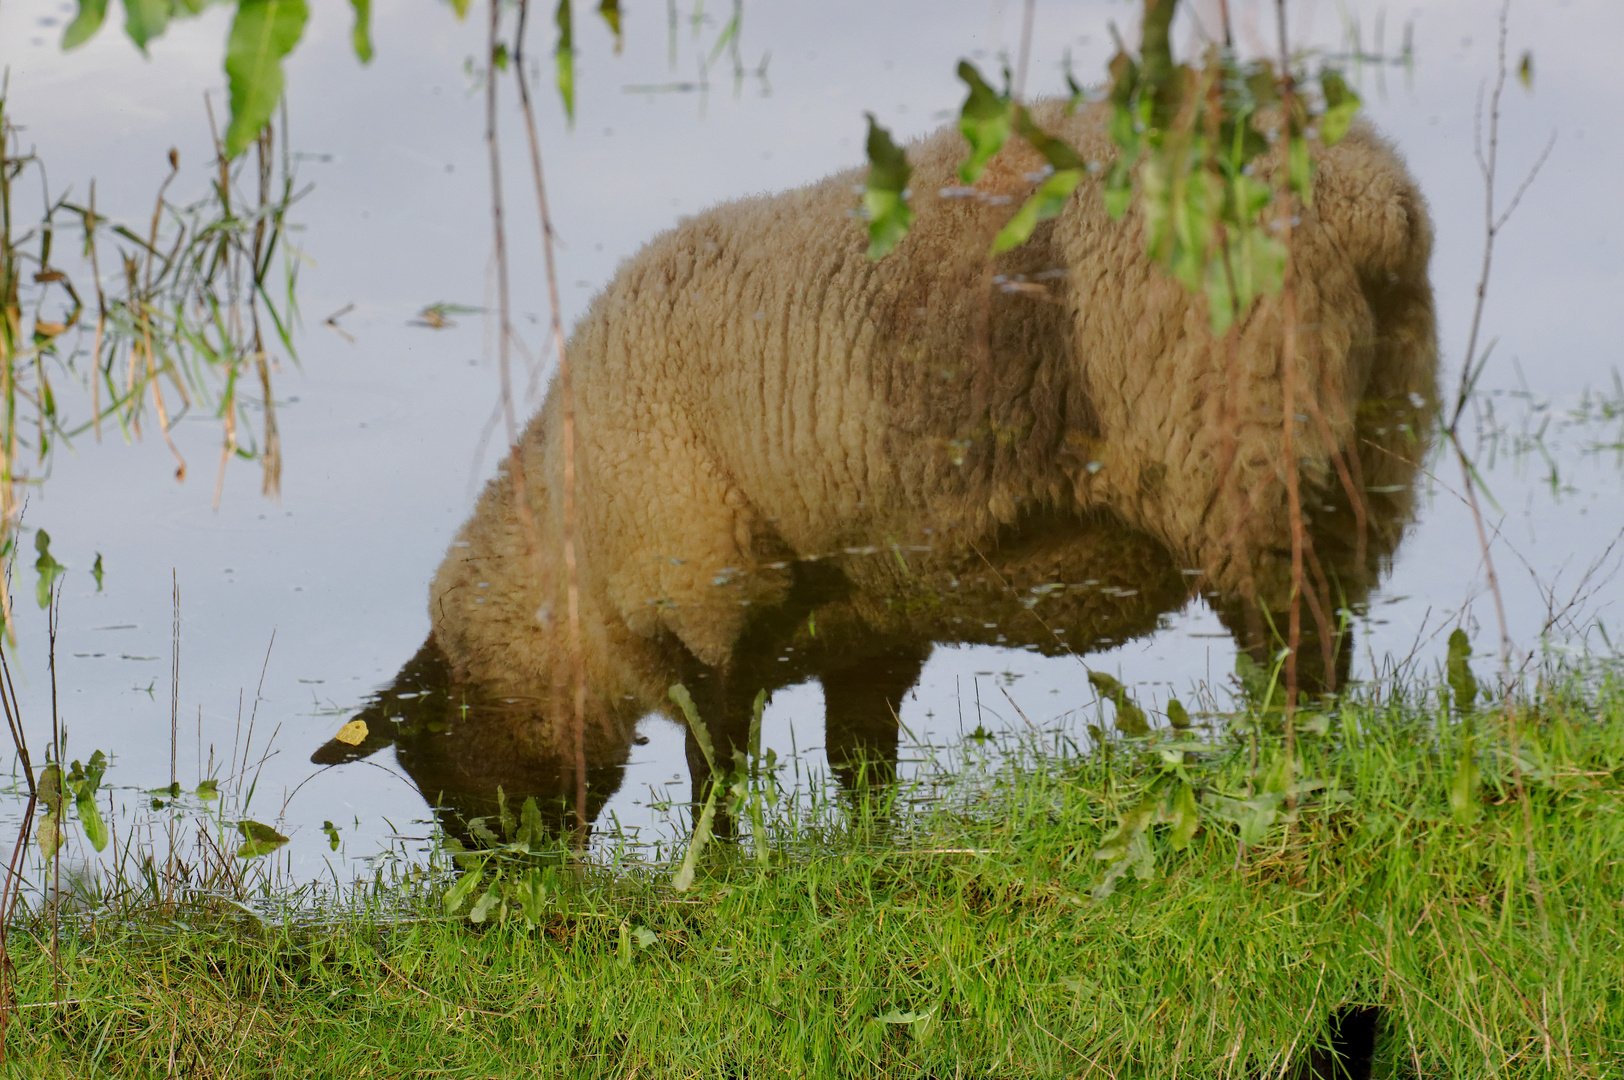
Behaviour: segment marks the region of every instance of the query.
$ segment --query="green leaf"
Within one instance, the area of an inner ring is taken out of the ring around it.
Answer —
[[[470,0],[450,0],[456,18],[460,21],[465,18],[470,6]]]
[[[1176,698],[1169,700],[1166,710],[1166,714],[1172,727],[1177,730],[1184,731],[1191,727],[1191,720],[1184,706]]]
[[[1449,797],[1452,818],[1459,825],[1470,825],[1480,817],[1482,812],[1479,791],[1481,770],[1476,761],[1475,740],[1469,731],[1463,738],[1455,772],[1450,784]]]
[[[960,166],[959,175],[964,184],[974,184],[988,160],[1005,144],[1012,130],[1012,104],[1008,98],[995,92],[984,80],[977,69],[967,61],[961,61],[957,69],[959,77],[969,88],[969,94],[961,109],[959,128],[972,149],[970,157]]]
[[[629,967],[632,957],[631,953],[632,945],[630,927],[623,921],[619,924],[617,937],[616,956],[617,965],[623,968]]]
[[[521,807],[520,822],[515,838],[515,842],[533,848],[542,845],[547,837],[546,830],[541,818],[538,806],[534,797],[527,797]]]
[[[1088,671],[1088,680],[1100,695],[1112,701],[1116,708],[1115,727],[1125,735],[1132,737],[1147,735],[1150,730],[1148,722],[1142,710],[1134,701],[1127,691],[1115,678],[1100,672]]]
[[[355,16],[354,26],[352,32],[352,46],[356,55],[363,65],[368,64],[373,57],[373,47],[370,36],[370,0],[350,0]]]
[[[145,55],[147,51],[147,43],[163,33],[172,12],[172,3],[168,0],[124,0],[126,15],[125,32]]]
[[[1312,163],[1307,140],[1299,135],[1289,135],[1288,140],[1288,175],[1291,188],[1303,201],[1304,205],[1312,205]]]
[[[1066,112],[1068,116],[1074,114],[1078,106],[1083,104],[1086,96],[1083,88],[1076,80],[1072,66],[1069,48],[1063,55],[1063,73],[1068,92],[1068,98]]]
[[[1358,95],[1347,86],[1340,73],[1333,69],[1327,69],[1321,72],[1321,85],[1327,108],[1318,123],[1322,142],[1327,146],[1333,146],[1345,136],[1362,103]]]
[[[340,845],[340,838],[339,831],[332,821],[328,820],[324,820],[322,824],[322,828],[328,839],[330,850],[337,851]]]
[[[1057,217],[1062,211],[1067,200],[1081,181],[1083,174],[1082,169],[1070,169],[1051,174],[997,234],[992,245],[992,254],[997,254],[1011,249],[1025,242],[1040,222]]]
[[[866,113],[869,126],[866,149],[870,167],[864,197],[864,207],[868,217],[870,242],[867,257],[876,262],[892,251],[908,232],[915,214],[907,204],[907,185],[912,172],[904,151],[895,144],[889,132],[878,124],[872,113]]]
[[[1113,221],[1120,220],[1128,209],[1132,201],[1132,169],[1120,156],[1112,165],[1107,174],[1102,192],[1104,204],[1108,214]]]
[[[59,765],[53,761],[44,766],[38,781],[37,788],[39,800],[49,814],[61,814],[64,790],[62,774]]]
[[[48,813],[41,818],[36,830],[36,837],[42,856],[47,860],[52,858],[60,848],[64,842],[59,813]]]
[[[95,580],[98,592],[103,590],[104,567],[101,553],[97,552],[90,572]]]
[[[500,889],[494,885],[483,893],[468,914],[468,918],[471,923],[479,924],[484,922],[500,900]]]
[[[1478,691],[1478,685],[1469,665],[1471,650],[1470,640],[1462,628],[1456,628],[1449,638],[1446,668],[1448,684],[1451,690],[1456,709],[1463,714],[1471,711],[1475,703]]]
[[[218,798],[218,781],[210,778],[199,783],[195,793],[200,800],[209,801]]]
[[[1531,92],[1533,88],[1534,76],[1533,60],[1531,51],[1525,50],[1521,56],[1517,71],[1519,81],[1524,89]]]
[[[614,37],[614,49],[617,54],[621,52],[623,47],[622,14],[620,8],[619,0],[601,0],[597,9],[598,13],[605,21]]]
[[[237,822],[237,828],[246,840],[237,850],[238,857],[251,858],[262,856],[276,850],[289,842],[288,838],[269,826],[249,819]]]
[[[754,767],[760,756],[760,750],[761,730],[767,696],[765,688],[759,691],[752,704],[751,722],[748,734],[747,745],[750,764]]]
[[[718,771],[715,753],[708,730],[698,715],[696,707],[689,693],[681,683],[672,685],[668,692],[669,698],[679,706],[700,749],[710,771],[713,775]]]
[[[559,35],[555,51],[556,81],[563,103],[567,119],[573,125],[575,96],[573,61],[573,21],[571,0],[560,0],[554,16]]]
[[[1170,818],[1172,829],[1170,837],[1170,844],[1175,851],[1184,851],[1199,826],[1200,820],[1199,809],[1192,786],[1188,782],[1175,781]]]
[[[224,68],[228,77],[231,118],[224,141],[227,158],[234,158],[256,139],[269,120],[282,95],[284,84],[282,61],[298,43],[309,16],[306,0],[240,0],[228,41]]]
[[[932,1014],[932,1010],[922,1011],[903,1011],[894,1008],[877,1016],[876,1020],[880,1023],[894,1025],[909,1025],[929,1019]]]
[[[85,831],[86,837],[97,852],[105,849],[109,841],[108,829],[99,812],[95,798],[95,789],[88,786],[76,795],[75,806],[81,825]]]
[[[1262,840],[1278,816],[1278,808],[1284,798],[1284,793],[1279,791],[1266,791],[1249,799],[1241,800],[1210,793],[1207,797],[1208,806],[1220,817],[1238,825],[1242,844],[1249,847],[1254,846]]]
[[[461,875],[456,883],[446,894],[443,900],[443,909],[447,915],[455,915],[471,895],[483,877],[483,868],[480,866]]]
[[[549,892],[542,871],[538,868],[532,868],[521,878],[513,883],[512,892],[527,923],[534,925],[540,923],[546,911]]]
[[[37,531],[35,545],[38,555],[35,565],[38,576],[36,591],[36,598],[41,609],[49,607],[55,581],[66,571],[66,567],[53,558],[49,550],[50,536],[44,529]]]
[[[79,47],[98,31],[104,20],[107,0],[78,0],[78,14],[65,30],[61,48],[65,51]]]
[[[695,877],[699,855],[711,839],[719,786],[712,782],[709,795],[696,825],[690,843],[680,867],[673,879],[672,888],[678,892],[685,892],[691,887]]]

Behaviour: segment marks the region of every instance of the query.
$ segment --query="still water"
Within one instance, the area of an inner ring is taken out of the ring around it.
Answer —
[[[372,854],[427,833],[425,791],[478,762],[511,792],[523,748],[450,733],[430,702],[446,683],[424,645],[428,582],[500,451],[486,433],[498,398],[490,329],[477,309],[432,329],[417,314],[436,302],[482,308],[493,303],[482,91],[467,61],[483,49],[479,20],[458,24],[445,6],[414,0],[375,15],[375,60],[363,69],[352,56],[348,6],[320,5],[288,67],[288,116],[301,179],[315,185],[291,216],[301,224],[299,364],[283,359],[276,383],[285,460],[281,499],[262,499],[255,465],[232,466],[219,510],[211,508],[216,423],[190,416],[174,432],[194,478],[178,485],[163,442],[80,437],[29,502],[27,525],[48,530],[66,565],[56,683],[71,758],[109,750],[119,836],[146,820],[147,790],[169,782],[173,693],[182,785],[246,762],[256,782],[249,816],[275,823],[294,840],[278,857],[296,878],[347,877]],[[1624,11],[1598,0],[1511,13],[1510,53],[1533,53],[1533,90],[1509,86],[1502,129],[1502,201],[1554,134],[1550,159],[1500,238],[1484,332],[1496,342],[1480,385],[1493,548],[1516,646],[1606,649],[1624,592],[1614,540],[1624,528],[1624,396],[1613,374],[1624,365],[1624,207],[1615,190],[1624,155],[1612,107],[1624,94],[1611,44],[1624,39]],[[796,186],[860,161],[866,110],[901,138],[935,129],[963,97],[952,68],[965,55],[989,68],[1018,42],[1021,4],[746,4],[736,79],[725,55],[696,88],[730,9],[681,10],[673,40],[661,5],[628,6],[626,51],[617,58],[602,24],[580,19],[577,118],[571,130],[548,92],[539,100],[568,322],[650,236],[719,200]],[[758,642],[752,688],[770,689],[764,736],[803,787],[832,772],[822,718],[898,710],[903,773],[973,730],[1082,729],[1101,714],[1084,667],[1117,675],[1148,706],[1223,683],[1234,666],[1233,618],[1184,596],[1179,570],[1119,539],[1038,538],[999,567],[1025,591],[998,590],[964,566],[932,568],[956,599],[941,626],[882,625],[865,593],[813,597],[793,625]],[[57,45],[72,8],[56,0],[0,2],[0,63],[9,69],[8,112],[59,188],[97,182],[98,208],[119,220],[142,221],[178,147],[184,200],[203,193],[210,158],[202,91],[218,93],[227,11],[172,25],[144,60],[113,25],[71,55]],[[1300,42],[1340,50],[1356,24],[1365,46],[1395,49],[1412,20],[1415,65],[1355,71],[1374,122],[1393,139],[1428,197],[1437,233],[1433,270],[1445,388],[1458,378],[1481,256],[1483,205],[1472,132],[1481,87],[1494,76],[1495,4],[1461,0],[1385,10],[1377,4],[1295,6]],[[1366,679],[1407,660],[1428,671],[1460,623],[1492,654],[1499,636],[1456,466],[1444,458],[1418,476],[1417,521],[1388,561],[1353,637],[1352,674]],[[671,835],[659,806],[688,795],[683,731],[639,702],[593,791],[599,831]],[[1029,87],[1059,91],[1064,56],[1084,79],[1104,69],[1114,19],[1131,41],[1136,4],[1038,3]],[[505,133],[519,326],[533,354],[545,355],[545,295],[522,161],[522,134],[510,107]],[[15,663],[25,723],[36,748],[48,740],[51,695],[44,620],[24,579]],[[327,742],[340,724],[365,708],[376,735],[363,762]],[[179,588],[179,682],[171,683],[173,589]],[[1039,635],[1029,618],[1034,594],[1054,615]],[[1268,37],[1242,15],[1242,43]],[[101,589],[87,572],[99,553],[107,572]]]

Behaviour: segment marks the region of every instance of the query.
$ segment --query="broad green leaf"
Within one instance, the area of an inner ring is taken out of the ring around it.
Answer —
[[[36,830],[36,837],[42,856],[47,860],[52,858],[60,848],[64,840],[58,813],[48,813],[41,818]]]
[[[540,815],[538,806],[534,797],[527,797],[522,805],[518,830],[515,836],[515,842],[531,847],[539,846],[546,841],[546,831]]]
[[[1288,140],[1288,175],[1291,188],[1303,201],[1304,205],[1312,205],[1312,163],[1307,140],[1300,135],[1289,135]]]
[[[1026,241],[1040,222],[1057,217],[1062,211],[1066,202],[1081,180],[1084,173],[1079,169],[1071,169],[1051,174],[997,234],[992,245],[992,254],[998,254],[1018,246]]]
[[[504,840],[511,840],[515,834],[518,824],[517,820],[511,812],[508,807],[504,789],[500,784],[497,789],[498,809],[497,819]]]
[[[540,923],[546,911],[549,894],[542,871],[538,868],[533,868],[513,884],[513,894],[526,921],[531,924]]]
[[[443,909],[447,915],[455,915],[471,895],[483,876],[483,866],[466,871],[446,894],[443,900]]]
[[[1125,735],[1132,737],[1147,735],[1151,729],[1143,712],[1121,684],[1111,676],[1098,672],[1088,671],[1088,680],[1100,695],[1112,701],[1116,708],[1115,727]]]
[[[1103,189],[1103,201],[1108,214],[1112,220],[1120,220],[1128,209],[1132,201],[1132,169],[1120,156],[1112,165],[1107,174]]]
[[[37,531],[35,545],[38,556],[35,565],[38,576],[36,588],[36,598],[41,609],[49,607],[55,581],[66,571],[66,567],[53,558],[49,550],[50,536],[44,529]]]
[[[1203,287],[1208,300],[1210,322],[1214,336],[1222,336],[1237,315],[1244,315],[1258,297],[1277,293],[1282,285],[1286,251],[1283,244],[1275,237],[1255,226],[1232,231],[1223,247],[1216,249],[1207,266]],[[1254,696],[1253,700],[1262,705],[1263,698]]]
[[[1345,136],[1362,103],[1358,95],[1347,86],[1339,72],[1332,69],[1321,71],[1321,85],[1327,108],[1319,121],[1321,139],[1325,146],[1333,146]]]
[[[195,793],[200,800],[209,801],[218,798],[218,781],[214,779],[200,781]]]
[[[468,917],[469,921],[476,924],[483,923],[487,918],[500,899],[500,891],[498,886],[494,885],[486,890],[470,911]]]
[[[1199,809],[1192,786],[1188,782],[1178,781],[1174,785],[1174,790],[1170,818],[1172,829],[1170,837],[1170,844],[1175,851],[1184,851],[1199,826],[1200,818]]]
[[[59,765],[54,762],[49,762],[42,771],[37,784],[38,799],[49,814],[60,814],[64,796],[63,778]]]
[[[373,56],[373,47],[370,36],[370,0],[350,0],[355,16],[354,26],[352,32],[352,46],[356,55],[363,65],[369,63]]]
[[[1068,92],[1067,115],[1074,114],[1078,106],[1084,103],[1086,95],[1084,89],[1076,80],[1072,66],[1069,48],[1063,55],[1063,73]]]
[[[1254,846],[1261,841],[1278,816],[1278,808],[1285,795],[1280,791],[1266,791],[1249,799],[1242,800],[1209,793],[1207,799],[1209,807],[1220,817],[1238,825],[1242,844],[1248,847]]]
[[[1043,156],[1050,167],[1056,171],[1083,170],[1087,166],[1071,145],[1045,131],[1032,120],[1029,112],[1023,106],[1015,105],[1014,112],[1016,130],[1025,139]]]
[[[932,1014],[932,1010],[922,1011],[902,1011],[894,1008],[877,1016],[876,1020],[881,1023],[895,1025],[908,1025],[929,1019]]]
[[[555,51],[556,81],[563,103],[567,119],[573,125],[575,97],[573,58],[573,29],[572,0],[560,0],[554,16],[559,35]]]
[[[1105,837],[1100,848],[1092,856],[1098,860],[1115,861],[1127,857],[1133,837],[1144,832],[1154,822],[1163,794],[1163,781],[1155,784],[1143,794],[1137,803],[1120,817],[1118,827]]]
[[[288,838],[269,826],[250,820],[238,821],[237,828],[246,840],[237,850],[238,857],[249,858],[259,857],[274,851],[289,842]]]
[[[99,812],[95,797],[95,789],[88,786],[76,795],[75,804],[77,814],[86,836],[96,851],[104,851],[109,841],[109,835],[107,827]]]
[[[877,261],[892,251],[908,232],[915,215],[907,203],[907,186],[912,170],[902,149],[895,144],[889,132],[878,124],[872,113],[867,113],[869,127],[866,148],[870,166],[864,197],[864,208],[867,214],[870,244],[867,254],[869,259]]]
[[[106,764],[106,754],[98,750],[92,755],[88,767],[75,760],[72,764],[65,781],[65,790],[73,794],[77,812],[87,837],[97,851],[104,850],[108,842],[108,831],[96,803],[96,795]]]
[[[256,139],[269,120],[282,94],[284,83],[282,61],[298,43],[309,15],[306,0],[241,0],[228,39],[225,68],[229,84],[231,119],[224,141],[227,158],[234,158]]]
[[[126,15],[126,33],[145,55],[148,42],[162,34],[172,13],[172,0],[124,0]]]
[[[617,54],[621,52],[623,47],[622,16],[619,0],[601,0],[597,10],[613,34],[615,44],[614,49]]]
[[[456,17],[460,22],[465,18],[470,6],[470,0],[449,0]]]
[[[1457,628],[1449,637],[1446,673],[1456,709],[1463,713],[1470,712],[1475,704],[1478,691],[1477,683],[1469,665],[1471,650],[1470,640],[1463,629]]]
[[[338,828],[329,820],[323,820],[322,827],[324,832],[328,839],[330,850],[337,851],[340,846],[340,837]]]
[[[1170,699],[1166,707],[1166,714],[1172,727],[1177,730],[1184,731],[1191,727],[1191,720],[1184,706],[1175,698]]]
[[[64,51],[73,49],[84,43],[98,31],[104,20],[108,0],[79,0],[77,15],[65,30],[61,46]]]
[[[766,689],[761,689],[753,701],[750,727],[748,734],[747,744],[750,766],[754,768],[760,756],[760,750],[761,728],[767,696]]]
[[[718,771],[716,756],[708,730],[698,715],[696,707],[689,693],[681,683],[676,683],[669,689],[668,694],[671,700],[678,705],[682,712],[707,764],[709,770],[713,775]]]
[[[1451,781],[1449,795],[1452,818],[1457,824],[1468,825],[1476,821],[1481,814],[1481,801],[1479,796],[1480,770],[1476,760],[1474,740],[1469,732],[1463,739],[1455,773]]]
[[[1012,104],[1008,98],[997,93],[985,82],[976,68],[967,61],[961,61],[957,68],[960,79],[969,86],[969,94],[961,109],[959,128],[972,149],[970,157],[960,166],[959,175],[963,183],[973,185],[988,161],[1005,143],[1012,131]]]
[[[673,889],[678,892],[686,892],[692,885],[696,873],[698,857],[711,838],[718,793],[717,785],[713,783],[709,795],[701,813],[682,863],[673,879]]]

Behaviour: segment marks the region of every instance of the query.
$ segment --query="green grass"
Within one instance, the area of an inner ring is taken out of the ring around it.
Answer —
[[[228,904],[139,909],[63,925],[60,969],[51,961],[49,921],[22,922],[10,937],[20,1004],[7,1034],[10,1075],[94,1077],[446,1076],[689,1077],[1237,1077],[1282,1075],[1346,1003],[1384,1008],[1376,1074],[1425,1077],[1607,1077],[1624,1071],[1624,683],[1607,676],[1543,691],[1519,709],[1515,769],[1503,712],[1485,713],[1469,726],[1420,700],[1343,706],[1324,735],[1304,735],[1298,774],[1322,782],[1244,851],[1213,796],[1265,790],[1273,745],[1265,730],[1256,771],[1245,738],[1169,767],[1151,742],[1113,741],[1111,752],[1065,758],[1016,749],[998,769],[952,784],[928,812],[904,816],[893,803],[815,823],[783,814],[772,830],[773,866],[762,870],[750,845],[713,844],[691,892],[672,891],[669,870],[624,871],[531,858],[534,926],[515,905],[490,907],[482,925],[442,914],[447,872],[357,891],[336,907],[260,920]],[[1094,899],[1106,863],[1094,856],[1150,784],[1188,781],[1202,797],[1199,828],[1184,851],[1174,850],[1170,824],[1147,826],[1152,876],[1122,875],[1111,896]],[[1462,788],[1463,749],[1482,779]]]

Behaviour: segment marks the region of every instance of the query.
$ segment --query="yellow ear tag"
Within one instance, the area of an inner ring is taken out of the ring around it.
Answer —
[[[363,720],[352,720],[344,725],[334,736],[336,740],[347,745],[354,746],[360,745],[368,736],[368,726]]]

